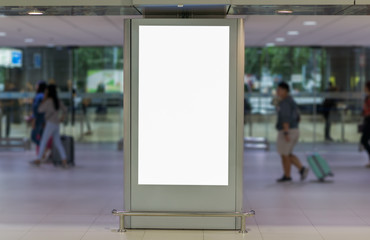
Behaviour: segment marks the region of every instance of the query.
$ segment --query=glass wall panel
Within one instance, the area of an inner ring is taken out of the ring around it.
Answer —
[[[364,84],[370,77],[370,71],[366,67],[370,57],[370,48],[348,47],[267,47],[263,48],[245,48],[245,93],[246,103],[245,136],[266,137],[272,143],[276,138],[275,89],[279,81],[285,80],[291,86],[292,94],[299,105],[302,116],[300,125],[302,142],[318,142],[329,141],[358,143],[360,135],[357,131],[357,126],[362,120],[361,114]],[[63,133],[74,136],[77,141],[88,142],[115,142],[123,138],[123,49],[119,47],[33,47],[31,48],[0,48],[0,134],[2,138],[29,137],[31,128],[27,121],[30,114],[36,84],[41,80],[58,84],[61,97],[69,110],[68,121],[62,129]],[[330,135],[327,130],[330,122]]]
[[[75,117],[75,122],[74,131],[79,140],[86,142],[115,142],[119,140],[123,137],[123,51],[121,47],[86,47],[79,48],[74,51],[75,94],[74,97]]]
[[[276,101],[275,92],[277,84],[281,81],[285,81],[290,85],[292,94],[299,106],[301,113],[300,129],[301,133],[301,142],[350,142],[355,143],[359,142],[360,135],[357,131],[357,127],[362,118],[361,114],[364,83],[368,74],[366,70],[366,61],[369,57],[369,49],[349,47],[267,47],[263,48],[245,48],[245,80],[246,114],[245,136],[266,137],[270,142],[274,142],[276,138],[275,124],[276,120],[276,113],[274,105]]]
[[[65,134],[74,136],[77,141],[92,142],[116,142],[123,137],[123,51],[122,47],[65,47],[39,48],[34,47],[30,48],[0,48],[0,138],[20,138],[29,137],[31,129],[29,119],[32,112],[31,108],[36,86],[39,81],[44,81],[48,83],[54,83],[58,86],[60,97],[68,109],[68,117],[61,130]]]

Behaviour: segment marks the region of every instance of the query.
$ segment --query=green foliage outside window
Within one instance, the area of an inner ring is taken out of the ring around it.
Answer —
[[[314,79],[318,73],[323,78],[325,77],[326,63],[326,49],[306,47],[266,47],[264,48],[245,48],[245,73],[253,75],[260,79],[263,73],[267,74],[281,76],[282,80],[289,81],[293,74],[302,74],[302,84],[305,84],[305,81],[309,79]],[[320,88],[324,88],[323,84]]]
[[[82,47],[74,50],[74,57],[75,65],[74,63],[75,71],[76,81],[78,89],[85,89],[86,85],[86,81],[89,71],[94,70],[112,69],[110,70],[119,69],[123,69],[123,47]]]
[[[268,47],[264,48],[245,48],[245,72],[248,74],[260,75],[263,67],[267,68],[271,74],[277,74],[281,75],[285,77],[294,74],[301,73],[302,69],[302,66],[312,64],[314,64],[313,53],[315,49],[307,47]],[[316,54],[316,58],[315,63],[320,67],[325,57],[321,54]]]

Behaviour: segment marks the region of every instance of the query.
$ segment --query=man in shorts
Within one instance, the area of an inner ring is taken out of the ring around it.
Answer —
[[[280,82],[278,86],[277,91],[277,95],[279,99],[279,103],[277,105],[277,123],[276,127],[278,131],[277,144],[277,150],[280,155],[282,159],[282,162],[284,174],[280,179],[277,179],[277,182],[288,182],[292,181],[291,174],[291,166],[294,165],[299,171],[301,177],[301,181],[305,180],[308,174],[309,169],[303,166],[299,159],[293,154],[293,150],[299,139],[299,132],[298,127],[300,119],[299,111],[298,107],[296,103],[290,95],[290,88],[288,84],[284,82]]]

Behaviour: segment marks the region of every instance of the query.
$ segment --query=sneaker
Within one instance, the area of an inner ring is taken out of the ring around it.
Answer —
[[[66,164],[62,164],[61,167],[63,169],[70,169],[70,165]]]
[[[61,167],[64,169],[68,169],[70,167],[66,160],[65,160],[63,161],[62,162]]]
[[[304,167],[300,170],[301,180],[302,181],[303,181],[307,178],[309,171],[309,169],[305,167]]]
[[[30,161],[29,163],[32,165],[36,166],[40,166],[41,165],[41,161],[37,159],[37,160]]]
[[[292,181],[292,178],[290,177],[286,177],[284,174],[283,177],[279,179],[277,179],[278,184],[279,183],[284,182],[288,182]]]

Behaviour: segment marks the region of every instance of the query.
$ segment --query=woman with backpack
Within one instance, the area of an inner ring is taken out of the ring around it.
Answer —
[[[48,140],[52,137],[54,146],[56,147],[61,157],[62,161],[62,166],[67,168],[67,158],[66,153],[61,141],[60,132],[59,128],[60,124],[63,120],[67,110],[63,103],[59,100],[56,87],[55,85],[48,85],[45,92],[43,101],[38,108],[38,113],[43,113],[45,118],[46,124],[41,138],[39,154],[37,159],[31,162],[32,164],[39,165],[41,164],[41,160],[47,145]]]

